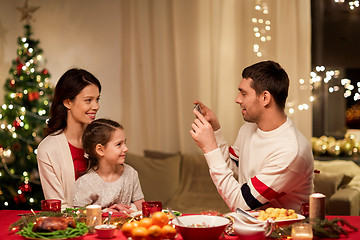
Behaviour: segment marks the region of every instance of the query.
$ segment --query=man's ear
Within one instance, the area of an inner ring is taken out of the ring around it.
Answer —
[[[70,99],[66,99],[64,100],[63,101],[63,105],[68,109],[70,109],[71,101]]]
[[[268,106],[270,104],[272,96],[271,95],[269,91],[263,91],[263,93],[261,95],[261,100],[263,104],[264,107]]]
[[[104,146],[103,145],[98,143],[95,147],[95,150],[98,155],[102,157],[103,155],[104,157]]]

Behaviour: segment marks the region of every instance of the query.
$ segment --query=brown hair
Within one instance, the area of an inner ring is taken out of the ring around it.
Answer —
[[[109,142],[113,134],[116,129],[124,129],[123,126],[113,120],[101,118],[93,121],[87,126],[83,134],[82,139],[83,148],[87,158],[88,158],[89,162],[88,166],[88,170],[92,169],[96,171],[99,166],[98,155],[95,149],[97,144],[100,144],[104,146]]]
[[[47,122],[46,136],[47,135],[60,131],[57,133],[59,134],[64,131],[67,125],[67,109],[62,102],[67,99],[73,100],[86,86],[93,84],[98,87],[100,93],[101,91],[101,85],[98,79],[93,75],[86,70],[82,69],[73,68],[65,72],[60,78],[56,85],[54,93],[54,97],[51,104],[50,113],[50,117]]]
[[[242,73],[242,78],[251,78],[253,81],[252,87],[255,91],[257,95],[261,94],[264,91],[269,91],[273,97],[276,103],[280,108],[284,109],[285,107],[286,100],[288,96],[289,83],[289,79],[287,74],[285,70],[277,63],[269,60],[270,61],[263,61],[252,65],[245,68]]]

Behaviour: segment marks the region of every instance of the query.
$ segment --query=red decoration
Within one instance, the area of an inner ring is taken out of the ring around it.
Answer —
[[[32,189],[31,188],[30,184],[26,183],[22,184],[19,188],[21,191],[26,192],[31,192]]]
[[[43,72],[45,74],[49,73],[48,72],[47,69],[44,69]]]
[[[15,203],[18,204],[25,203],[26,201],[24,194],[20,194],[14,197],[14,199]]]
[[[40,95],[39,92],[31,92],[28,94],[28,98],[30,102],[31,101],[38,100]]]
[[[25,66],[23,64],[19,62],[17,66],[17,75],[20,76],[22,71],[22,67]]]
[[[20,123],[21,121],[14,120],[13,122],[13,126],[17,129],[20,127]]]
[[[12,79],[9,81],[9,85],[13,88],[15,87],[15,81],[16,80]]]

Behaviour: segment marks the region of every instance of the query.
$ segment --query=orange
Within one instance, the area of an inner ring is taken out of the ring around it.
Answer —
[[[140,227],[135,227],[132,231],[132,236],[131,236],[133,240],[147,240],[148,236],[148,230],[146,228],[142,227],[138,226]]]
[[[125,223],[124,223],[121,229],[121,232],[122,230],[124,236],[127,237],[131,237],[131,233],[134,228],[135,227],[133,223],[127,222]]]
[[[162,228],[157,225],[152,225],[152,226],[148,228],[149,239],[154,240],[160,240],[162,237]]]
[[[142,218],[139,222],[139,226],[143,227],[148,228],[151,226],[152,226],[153,222],[151,218]]]
[[[167,214],[163,212],[155,212],[152,216],[152,220],[154,225],[159,225],[157,226],[163,227],[164,225],[168,224],[169,220]]]
[[[176,235],[177,232],[175,228],[169,225],[164,225],[162,228],[162,237],[165,239],[174,239]]]

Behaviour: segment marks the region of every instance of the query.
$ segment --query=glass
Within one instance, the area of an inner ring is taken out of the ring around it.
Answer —
[[[307,203],[303,202],[305,203],[301,203],[301,215],[305,216],[306,218],[309,217],[309,203]]]
[[[313,238],[313,236],[312,225],[308,223],[297,223],[292,226],[291,236],[293,240],[312,240]]]
[[[61,210],[61,200],[55,199],[50,199],[46,200],[41,200],[41,210],[43,211],[60,212]]]
[[[154,213],[160,211],[162,211],[162,202],[158,201],[147,201],[142,203],[142,213],[144,217],[149,217]]]

